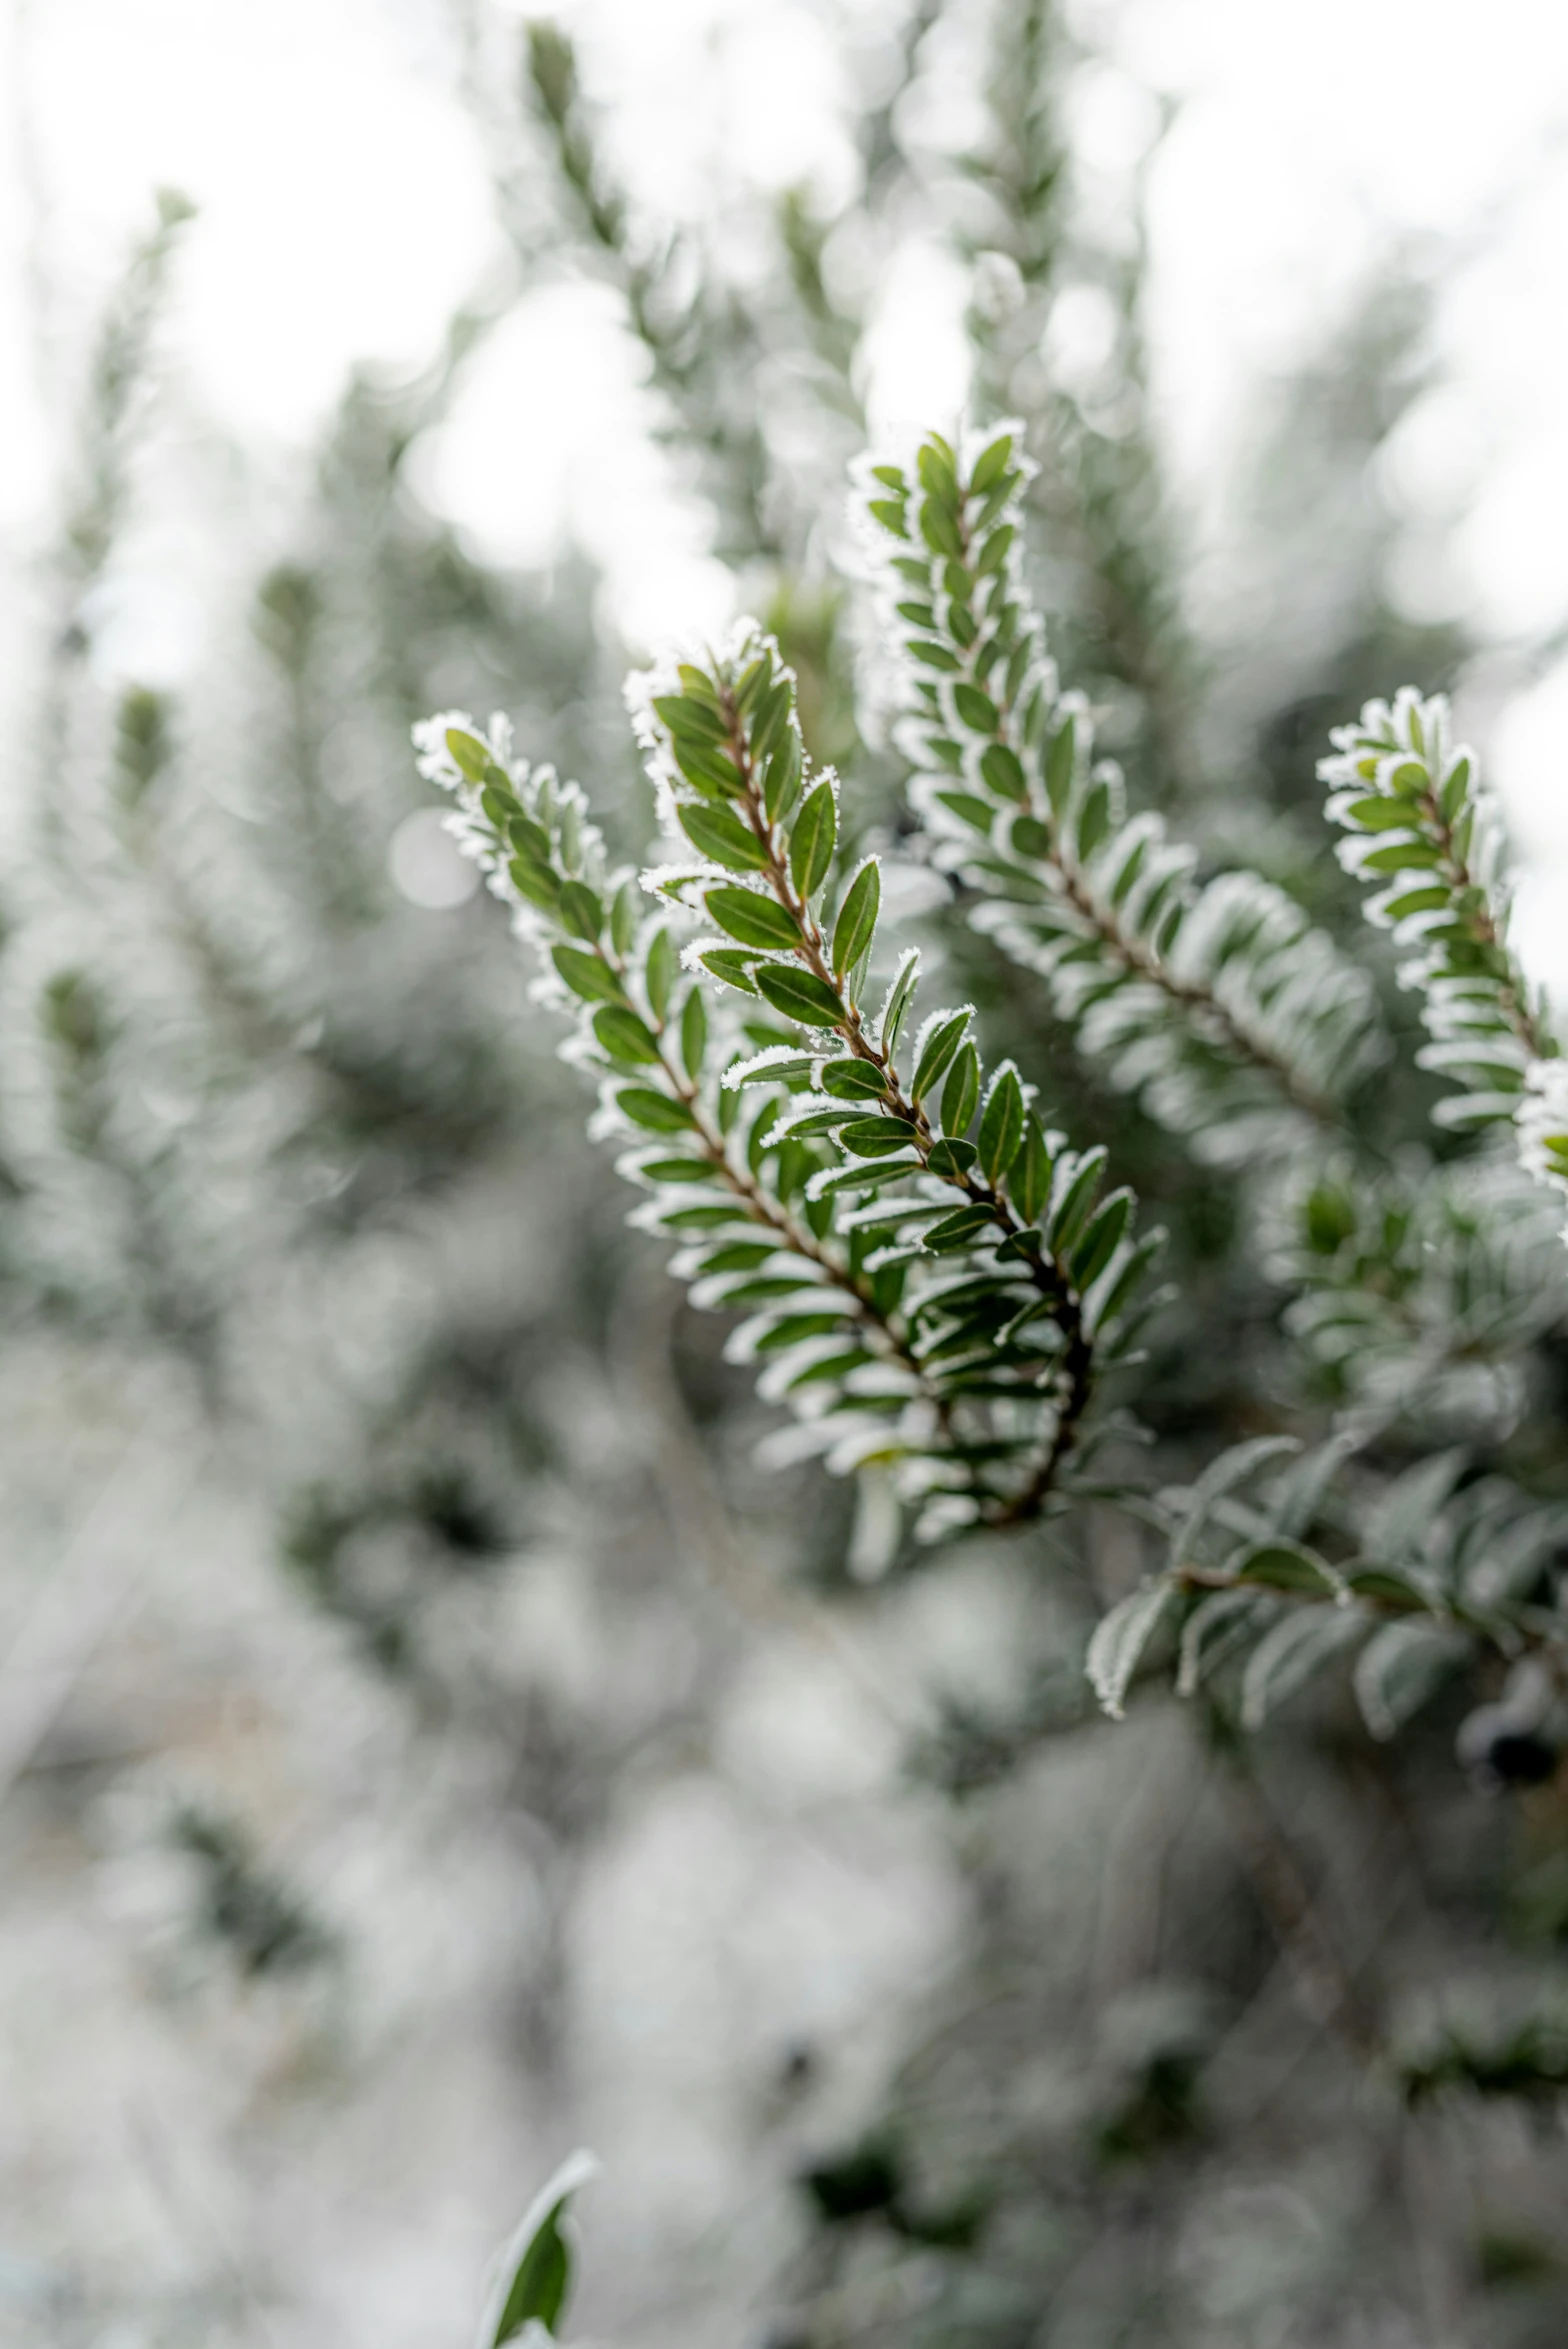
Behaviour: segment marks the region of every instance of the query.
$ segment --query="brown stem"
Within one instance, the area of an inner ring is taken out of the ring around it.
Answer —
[[[884,1357],[913,1374],[947,1426],[948,1409],[895,1323],[879,1309],[870,1284],[796,1221],[784,1204],[770,1195],[748,1170],[733,1162],[723,1135],[706,1113],[698,1088],[671,1057],[667,1047],[668,1023],[656,1017],[652,1026],[660,1049],[660,1066],[671,1087],[691,1115],[706,1161],[715,1167],[751,1219],[776,1234],[782,1247],[818,1265],[830,1282],[855,1300],[862,1313],[865,1333]],[[626,965],[622,959],[596,943],[593,951],[625,993]]]
[[[843,1014],[838,1026],[853,1055],[875,1069],[882,1083],[884,1102],[910,1129],[920,1168],[961,1193],[969,1203],[983,1207],[1006,1239],[1026,1233],[1001,1187],[976,1180],[972,1172],[944,1174],[930,1168],[930,1156],[937,1140],[922,1106],[905,1092],[891,1053],[867,1029],[858,1006],[848,994],[833,964],[826,936],[792,878],[779,831],[769,815],[738,707],[728,687],[721,687],[721,703],[727,727],[726,748],[743,781],[745,817],[765,856],[767,877],[775,899],[788,911],[800,934],[799,959],[837,997]],[[1052,1441],[1019,1494],[982,1511],[982,1522],[1011,1526],[1035,1514],[1072,1446],[1092,1392],[1093,1355],[1067,1269],[1036,1237],[1023,1239],[1019,1257],[1036,1289],[1046,1298],[1064,1341],[1064,1357],[1055,1370],[1059,1385]]]
[[[1455,839],[1453,827],[1443,813],[1436,791],[1430,788],[1418,798],[1424,825],[1439,850],[1445,883],[1455,891],[1477,890],[1481,897],[1480,907],[1466,918],[1470,934],[1475,943],[1507,955],[1509,978],[1498,982],[1499,1001],[1509,1024],[1532,1058],[1545,1057],[1550,1049],[1528,1008],[1515,960],[1509,955],[1485,897]]]

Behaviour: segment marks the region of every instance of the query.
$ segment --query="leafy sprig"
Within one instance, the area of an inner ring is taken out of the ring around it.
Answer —
[[[1227,873],[1198,886],[1195,851],[1171,841],[1156,814],[1129,815],[1119,770],[1094,756],[1091,715],[1080,697],[1062,693],[1020,571],[1019,518],[1030,469],[1013,426],[961,452],[935,434],[923,440],[913,464],[872,464],[864,496],[900,678],[900,741],[916,768],[910,792],[943,864],[976,893],[970,919],[1016,960],[1044,974],[1083,1051],[1209,1158],[1242,1159],[1298,1141],[1304,1118],[1334,1126],[1346,1096],[1384,1050],[1370,984],[1283,892],[1247,872]]]
[[[1540,991],[1530,985],[1509,942],[1509,897],[1501,816],[1470,749],[1454,742],[1448,703],[1406,687],[1390,703],[1370,701],[1356,723],[1333,731],[1334,752],[1318,768],[1331,790],[1326,812],[1348,833],[1339,850],[1342,864],[1373,890],[1364,911],[1407,955],[1400,977],[1420,992],[1428,1040],[1417,1059],[1457,1088],[1433,1110],[1439,1125],[1469,1129],[1507,1119],[1515,1125],[1522,1161],[1532,1174],[1568,1194],[1568,1080]]]
[[[1348,835],[1338,849],[1343,866],[1373,890],[1364,910],[1410,957],[1400,975],[1420,992],[1429,1040],[1417,1058],[1459,1088],[1433,1113],[1441,1125],[1468,1126],[1518,1115],[1533,1065],[1557,1055],[1538,990],[1531,988],[1508,941],[1509,903],[1504,877],[1505,842],[1499,813],[1469,748],[1454,744],[1448,703],[1403,688],[1390,703],[1370,701],[1356,723],[1333,731],[1334,753],[1319,763],[1319,775],[1331,788],[1326,812]]]
[[[1179,1694],[1217,1696],[1250,1732],[1337,1660],[1355,1657],[1351,1680],[1362,1716],[1375,1738],[1391,1738],[1453,1674],[1487,1656],[1514,1664],[1545,1652],[1560,1666],[1568,1649],[1568,1617],[1555,1561],[1568,1534],[1568,1509],[1532,1499],[1499,1475],[1465,1482],[1466,1456],[1460,1449],[1434,1453],[1398,1478],[1346,1494],[1344,1479],[1354,1440],[1342,1436],[1305,1453],[1288,1437],[1252,1439],[1220,1455],[1190,1489],[1161,1496],[1168,1529],[1167,1563],[1102,1617],[1090,1645],[1087,1670],[1104,1709],[1119,1718],[1132,1680],[1155,1654],[1173,1660]]]
[[[841,1470],[886,1467],[927,1540],[966,1523],[1013,1524],[1039,1513],[1088,1443],[1087,1418],[1104,1376],[1127,1356],[1147,1303],[1142,1276],[1158,1238],[1134,1239],[1130,1193],[1103,1195],[1105,1151],[1075,1151],[1043,1125],[1017,1069],[983,1070],[967,1006],[934,1012],[905,1044],[918,986],[918,958],[903,956],[874,1018],[861,1001],[876,956],[881,873],[874,857],[843,870],[836,779],[807,768],[789,675],[772,641],[747,625],[723,656],[636,681],[634,704],[677,860],[641,877],[665,911],[648,917],[631,875],[609,873],[580,789],[512,762],[504,729],[449,715],[420,730],[424,771],[458,795],[457,834],[546,957],[545,995],[577,1011],[569,1056],[601,1077],[600,1130],[628,1141],[621,1169],[651,1192],[639,1220],[681,1243],[676,1265],[700,1305],[748,1312],[731,1351],[764,1363],[762,1390],[802,1415],[797,1445]]]
[[[1305,1166],[1298,1180],[1278,1185],[1263,1219],[1265,1259],[1275,1279],[1293,1294],[1284,1316],[1285,1331],[1306,1350],[1308,1379],[1330,1400],[1351,1410],[1362,1427],[1395,1423],[1470,1433],[1513,1426],[1525,1400],[1529,1349],[1568,1317],[1568,1291],[1550,1205],[1512,1162],[1489,1155],[1436,1168],[1410,1164],[1372,1176],[1346,1156]]]

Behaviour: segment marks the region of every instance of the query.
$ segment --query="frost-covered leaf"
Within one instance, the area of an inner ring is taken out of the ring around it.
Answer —
[[[1300,1543],[1278,1540],[1254,1545],[1227,1563],[1237,1582],[1332,1601],[1344,1599],[1347,1590],[1343,1579],[1326,1561]]]
[[[1291,1610],[1266,1632],[1249,1659],[1243,1679],[1241,1707],[1242,1727],[1253,1732],[1288,1698],[1304,1686],[1337,1655],[1366,1635],[1368,1619],[1354,1608],[1300,1606]]]
[[[1472,1644],[1462,1631],[1426,1619],[1414,1618],[1386,1624],[1375,1632],[1356,1661],[1353,1680],[1357,1700],[1370,1734],[1379,1741],[1389,1741],[1469,1655]]]
[[[1226,1659],[1248,1643],[1261,1624],[1271,1620],[1276,1607],[1266,1594],[1255,1589],[1229,1589],[1206,1594],[1193,1608],[1184,1625],[1179,1648],[1177,1686],[1179,1695],[1190,1696]]]
[[[570,2198],[597,2173],[598,2164],[590,2153],[577,2152],[561,2165],[536,2198],[499,2259],[476,2340],[476,2349],[499,2349],[522,2336],[531,2324],[554,2336],[570,2289],[573,2261],[565,2223]]]
[[[1176,1497],[1185,1505],[1171,1539],[1172,1562],[1180,1561],[1200,1534],[1216,1502],[1239,1487],[1269,1463],[1298,1451],[1299,1445],[1294,1437],[1275,1436],[1251,1439],[1220,1452],[1185,1493]]]
[[[1151,1578],[1111,1609],[1096,1626],[1087,1651],[1086,1672],[1100,1705],[1113,1720],[1123,1717],[1125,1696],[1145,1651],[1178,1596],[1177,1586],[1166,1576]]]

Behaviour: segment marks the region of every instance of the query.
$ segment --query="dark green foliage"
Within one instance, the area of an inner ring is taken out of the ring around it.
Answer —
[[[337,1961],[338,1941],[285,1884],[258,1862],[248,1836],[237,1822],[207,1807],[186,1803],[178,1809],[168,1829],[170,1843],[193,1864],[197,1886],[195,1917],[199,1931],[223,1948],[243,1977],[255,1978],[303,1974]]]

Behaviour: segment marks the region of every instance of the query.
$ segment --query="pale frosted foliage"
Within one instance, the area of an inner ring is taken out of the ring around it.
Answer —
[[[977,1523],[1013,1524],[1051,1507],[1096,1446],[1092,1407],[1136,1330],[1140,1279],[1154,1243],[1132,1239],[1130,1193],[1099,1196],[1105,1153],[1075,1151],[1043,1126],[1013,1064],[982,1070],[968,1007],[931,1013],[906,1046],[920,978],[916,954],[880,971],[878,861],[841,859],[838,779],[805,758],[792,677],[773,640],[746,622],[707,664],[676,661],[634,680],[628,694],[665,825],[664,855],[640,877],[608,873],[577,788],[506,760],[506,737],[452,713],[420,729],[422,770],[458,797],[457,834],[540,951],[545,993],[576,1015],[565,1053],[600,1083],[594,1135],[623,1143],[620,1171],[649,1194],[637,1220],[679,1243],[671,1268],[700,1307],[746,1314],[728,1342],[732,1358],[757,1364],[760,1393],[792,1408],[798,1427],[769,1446],[774,1460],[819,1456],[833,1472],[883,1471],[927,1543]],[[880,972],[881,1004],[873,1017],[861,1000]]]
[[[1126,1362],[1150,1240],[1133,1243],[1131,1191],[1097,1197],[1108,1154],[1046,1127],[1031,1082],[1008,1060],[985,1075],[972,1004],[936,1010],[913,1026],[919,954],[886,964],[877,945],[880,865],[841,858],[847,811],[836,774],[809,761],[778,644],[744,622],[717,657],[671,658],[627,688],[665,835],[639,886],[664,912],[639,915],[629,875],[607,873],[579,791],[509,761],[506,734],[447,717],[421,731],[424,770],[458,795],[460,836],[543,953],[546,991],[577,1010],[567,1054],[601,1081],[594,1133],[627,1142],[620,1169],[651,1193],[637,1220],[680,1241],[671,1268],[700,1307],[748,1313],[727,1349],[798,1422],[766,1447],[775,1464],[817,1454],[835,1471],[884,1471],[924,1541],[1021,1521],[1072,1501],[1086,1462],[1124,1426],[1100,1411],[1108,1375]],[[1334,1662],[1364,1652],[1356,1683],[1377,1736],[1396,1718],[1390,1674],[1427,1693],[1422,1659],[1541,1636],[1502,1613],[1450,1638],[1451,1593],[1369,1556],[1308,1545],[1340,1469],[1384,1427],[1513,1426],[1524,1406],[1524,1354],[1564,1320],[1568,1287],[1497,1163],[1375,1172],[1346,1147],[1354,1089],[1388,1051],[1370,980],[1279,888],[1240,870],[1205,881],[1154,815],[1130,813],[1117,768],[1094,757],[1087,707],[1060,687],[1022,572],[1023,499],[1032,474],[1013,425],[954,447],[930,434],[908,462],[867,465],[860,491],[916,814],[933,860],[972,893],[972,924],[1047,980],[1081,1053],[1215,1164],[1291,1160],[1263,1190],[1257,1236],[1294,1342],[1343,1388],[1349,1407],[1321,1489],[1285,1485],[1276,1510],[1210,1506],[1254,1473],[1254,1446],[1223,1457],[1171,1520],[1169,1565],[1104,1618],[1087,1663],[1102,1704],[1118,1715],[1145,1652],[1184,1619],[1180,1685],[1191,1694],[1219,1654],[1204,1626],[1222,1620],[1224,1654],[1248,1656],[1239,1714],[1246,1728]],[[1421,992],[1429,1038],[1416,1057],[1463,1087],[1444,1123],[1517,1117],[1527,1166],[1561,1186],[1568,1154],[1551,1042],[1508,947],[1500,828],[1439,703],[1405,692],[1339,732],[1323,769],[1346,868],[1378,890],[1366,910],[1408,955],[1401,976]],[[1429,1617],[1433,1641],[1378,1630],[1388,1612]],[[1195,1546],[1204,1524],[1224,1538],[1212,1556]]]
[[[956,452],[933,435],[910,465],[882,462],[867,469],[862,500],[904,712],[898,737],[915,766],[909,790],[940,863],[975,893],[970,919],[1012,958],[1045,976],[1084,1053],[1210,1160],[1241,1161],[1293,1147],[1308,1121],[1334,1123],[1341,1102],[1385,1051],[1368,982],[1280,889],[1241,871],[1198,884],[1195,851],[1170,839],[1158,815],[1130,812],[1115,763],[1094,757],[1092,717],[1081,695],[1061,692],[1021,570],[1021,524],[1030,468],[1015,455],[1017,426]]]

